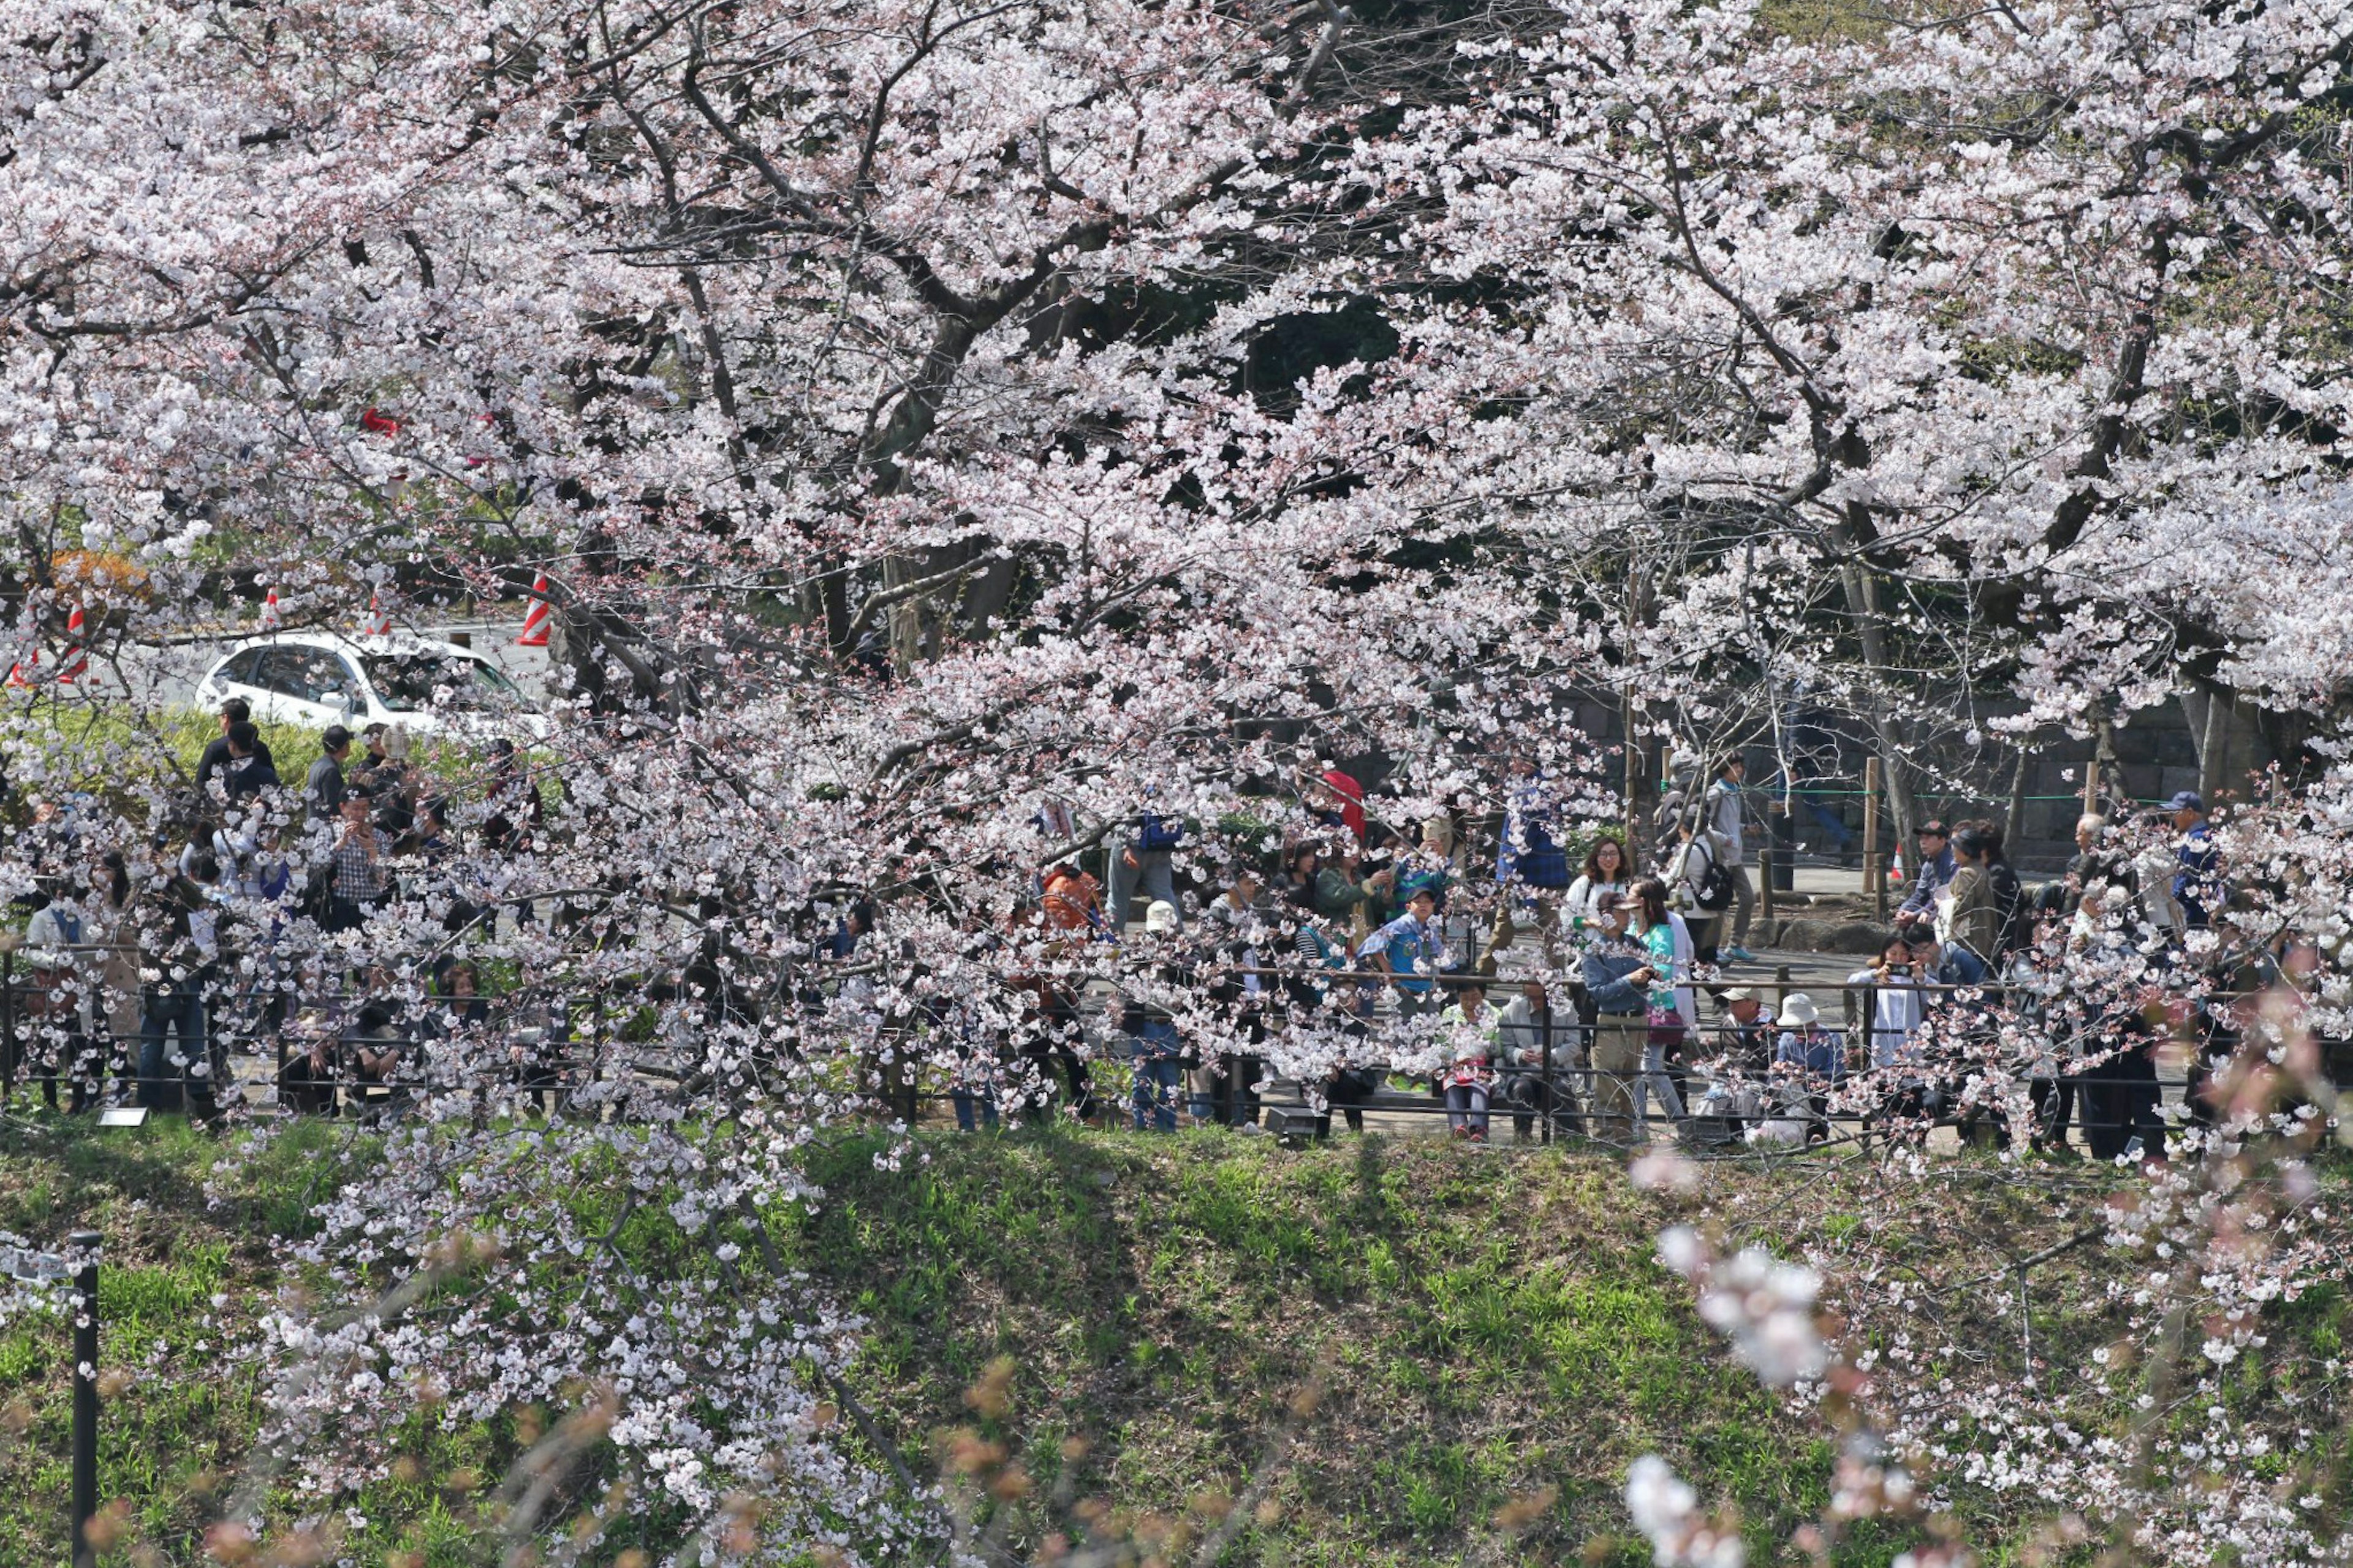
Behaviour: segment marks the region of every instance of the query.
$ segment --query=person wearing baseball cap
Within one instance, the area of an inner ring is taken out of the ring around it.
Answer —
[[[1896,912],[1896,930],[1908,937],[1917,930],[1934,930],[1938,903],[1957,873],[1958,866],[1950,844],[1951,835],[1945,822],[1932,818],[1920,824],[1915,831],[1918,852],[1912,889]]]
[[[1719,1052],[1745,1072],[1762,1073],[1770,1060],[1777,1016],[1757,990],[1748,986],[1734,986],[1714,993],[1720,1011],[1717,1025]]]
[[[2182,914],[2186,929],[2206,929],[2221,898],[2219,849],[2215,846],[2202,797],[2195,791],[2184,790],[2174,795],[2166,804],[2174,827],[2179,836],[2175,847],[2177,868],[2170,891]]]

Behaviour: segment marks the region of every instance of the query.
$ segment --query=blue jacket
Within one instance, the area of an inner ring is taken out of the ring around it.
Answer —
[[[2171,883],[2171,895],[2182,910],[2185,922],[2190,929],[2202,929],[2210,924],[2211,909],[2218,900],[2219,880],[2216,876],[2221,856],[2212,842],[2210,826],[2201,820],[2190,828],[2179,842],[2176,851],[2179,868]]]
[[[1936,973],[1927,977],[1934,984],[1976,986],[1984,984],[1989,980],[1989,971],[1984,963],[1971,951],[1957,942],[1947,942],[1941,946],[1941,961]]]
[[[1591,1000],[1601,1013],[1621,1015],[1647,1012],[1650,986],[1630,983],[1623,977],[1650,965],[1647,956],[1637,954],[1620,955],[1589,953],[1581,960],[1581,975]]]
[[[1834,1085],[1843,1080],[1845,1070],[1844,1037],[1837,1031],[1817,1030],[1810,1034],[1799,1030],[1786,1030],[1780,1034],[1775,1058],[1776,1064],[1799,1069],[1811,1079]]]
[[[1900,913],[1910,915],[1933,914],[1937,893],[1954,880],[1957,868],[1954,854],[1948,844],[1918,868],[1911,893],[1900,908]]]

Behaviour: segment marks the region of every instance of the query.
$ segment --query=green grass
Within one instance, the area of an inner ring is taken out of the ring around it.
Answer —
[[[1265,1488],[1221,1562],[1341,1565],[1532,1561],[1645,1563],[1616,1501],[1629,1461],[1655,1450],[1741,1514],[1756,1563],[1792,1562],[1786,1542],[1826,1501],[1831,1435],[1732,1365],[1651,1252],[1658,1228],[1680,1216],[1770,1209],[1759,1237],[1780,1250],[1868,1248],[1933,1272],[1972,1268],[1982,1236],[2029,1237],[2073,1222],[2031,1183],[1952,1183],[1938,1215],[1885,1205],[1867,1164],[1817,1181],[1790,1173],[1717,1167],[1700,1195],[1638,1194],[1613,1163],[1564,1150],[1472,1155],[1432,1140],[1345,1140],[1303,1152],[1220,1133],[1157,1138],[1047,1129],[1004,1136],[929,1135],[893,1170],[877,1136],[840,1134],[810,1152],[825,1199],[783,1225],[784,1263],[819,1278],[868,1323],[849,1386],[911,1469],[938,1474],[962,1429],[1000,1445],[1033,1482],[1027,1496],[978,1497],[978,1516],[1019,1546],[1068,1525],[1070,1502],[1107,1499],[1110,1522],[1182,1558],[1218,1500]],[[133,1134],[0,1131],[0,1227],[41,1238],[92,1225],[108,1237],[106,1365],[132,1374],[107,1407],[101,1486],[163,1563],[200,1562],[196,1535],[248,1447],[260,1404],[247,1363],[224,1354],[285,1283],[269,1238],[301,1233],[309,1204],[376,1158],[375,1145],[343,1125],[309,1124],[207,1194],[220,1145],[168,1120]],[[478,1563],[465,1473],[496,1479],[545,1415],[518,1410],[470,1426],[420,1415],[396,1446],[413,1462],[354,1500],[368,1522],[345,1542],[357,1562]],[[66,1337],[54,1321],[0,1326],[0,1563],[54,1562],[65,1522]],[[2341,1343],[2347,1300],[2330,1288],[2280,1306],[2273,1347],[2232,1372],[2224,1396],[2253,1408],[2313,1374],[2312,1352]],[[2097,1258],[2074,1253],[2038,1272],[2032,1324],[2039,1353],[2064,1361],[2103,1342]],[[650,1203],[617,1233],[619,1250],[657,1275],[691,1274],[675,1230]],[[586,1166],[551,1183],[551,1196],[604,1229],[617,1214],[611,1184]],[[1963,1500],[1993,1562],[2032,1521],[2017,1500]],[[1849,1535],[1834,1562],[1879,1568],[1916,1539],[1897,1530]],[[2008,1347],[2016,1322],[1988,1320],[1972,1342]],[[648,1517],[631,1533],[658,1552],[672,1520]],[[1520,1510],[1515,1540],[1493,1525],[1505,1508]]]

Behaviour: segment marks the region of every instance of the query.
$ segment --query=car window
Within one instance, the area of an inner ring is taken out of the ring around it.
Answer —
[[[447,689],[448,703],[462,707],[479,703],[484,697],[512,697],[518,694],[511,680],[481,660],[421,652],[365,656],[369,678],[385,709],[396,711],[414,711],[433,706],[438,689]]]
[[[242,650],[234,655],[223,665],[216,678],[221,680],[249,686],[258,685],[257,674],[264,655],[269,650],[259,647]]]
[[[359,690],[356,675],[343,658],[328,649],[290,645],[272,649],[262,668],[262,682],[268,689],[301,700],[325,704],[332,696],[356,696]]]
[[[290,648],[272,648],[264,650],[252,683],[272,692],[289,696],[300,696],[297,687],[300,679],[301,650]]]

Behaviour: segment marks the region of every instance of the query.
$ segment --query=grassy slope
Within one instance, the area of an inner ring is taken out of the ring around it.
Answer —
[[[946,1431],[976,1419],[1035,1474],[1142,1515],[1179,1518],[1204,1494],[1236,1493],[1262,1474],[1271,1496],[1224,1561],[1308,1564],[1648,1559],[1623,1541],[1615,1494],[1629,1459],[1654,1448],[1739,1504],[1760,1561],[1822,1501],[1831,1455],[1822,1436],[1728,1364],[1649,1250],[1659,1226],[1696,1207],[1765,1217],[1761,1234],[1828,1245],[1867,1229],[1931,1276],[1972,1270],[1989,1234],[2020,1249],[2067,1223],[2039,1182],[1954,1183],[1949,1208],[1888,1215],[1872,1170],[1710,1171],[1706,1191],[1681,1200],[1633,1193],[1616,1165],[1577,1153],[1465,1152],[1431,1141],[1356,1141],[1292,1153],[1255,1139],[1053,1133],[977,1139],[928,1136],[899,1172],[878,1167],[876,1142],[846,1139],[818,1156],[829,1197],[787,1245],[871,1321],[853,1387],[919,1472],[931,1473]],[[0,1227],[45,1239],[92,1221],[109,1236],[107,1363],[137,1373],[106,1412],[103,1495],[134,1500],[137,1532],[177,1563],[256,1415],[252,1380],[218,1351],[278,1283],[266,1243],[338,1169],[348,1130],[306,1127],[224,1204],[202,1191],[216,1147],[175,1124],[138,1135],[0,1133]],[[65,1512],[65,1338],[58,1325],[23,1321],[0,1331],[0,1563],[53,1562]],[[405,1550],[455,1563],[467,1501],[452,1473],[503,1470],[512,1430],[418,1432],[420,1481],[375,1487],[362,1501],[361,1562]],[[2038,1274],[2037,1348],[2063,1358],[2097,1342],[2095,1263],[2079,1255]],[[1010,1361],[1010,1408],[992,1420],[968,1409],[965,1393],[998,1357]],[[1499,1507],[1553,1488],[1523,1539],[1506,1547],[1491,1527]],[[1031,1539],[1051,1527],[1034,1499],[1008,1504],[1007,1529]],[[1885,1563],[1900,1539],[1850,1542],[1841,1562]],[[1287,1400],[1320,1373],[1324,1397],[1303,1420],[1286,1415]],[[2011,1326],[1987,1322],[1980,1343],[2005,1343]],[[2014,1540],[2019,1520],[1982,1521]],[[2336,1334],[2341,1302],[2314,1331]]]

